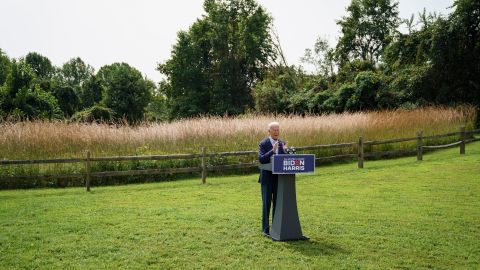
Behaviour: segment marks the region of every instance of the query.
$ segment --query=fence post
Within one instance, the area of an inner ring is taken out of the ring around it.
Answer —
[[[460,130],[460,141],[461,139],[460,148],[460,154],[465,154],[465,139],[466,141],[465,127],[461,127]]]
[[[86,157],[86,191],[89,192],[90,190],[91,171],[90,151],[88,150],[87,150]]]
[[[205,184],[206,182],[206,170],[205,153],[205,147],[202,147],[202,151],[201,166],[201,170],[202,184]]]
[[[423,147],[422,130],[419,130],[417,133],[417,161],[419,161],[423,160]]]
[[[358,168],[363,168],[364,158],[364,149],[363,138],[361,137],[359,137],[358,146]]]

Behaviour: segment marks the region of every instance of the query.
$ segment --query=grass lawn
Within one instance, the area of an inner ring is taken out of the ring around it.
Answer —
[[[423,162],[417,162],[415,157],[381,161],[366,161],[364,170],[357,169],[354,163],[319,167],[315,175],[302,175],[297,178],[297,195],[300,218],[304,234],[310,237],[310,241],[290,242],[275,242],[261,236],[261,202],[258,175],[207,178],[208,184],[200,185],[200,179],[126,186],[94,187],[89,194],[81,188],[0,191],[0,269],[94,269],[143,268],[166,269],[170,268],[289,269],[480,269],[480,142],[466,145],[467,154],[461,157],[457,148],[426,154]]]

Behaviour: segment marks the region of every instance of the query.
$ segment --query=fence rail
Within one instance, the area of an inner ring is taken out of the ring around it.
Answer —
[[[30,164],[51,164],[72,163],[78,163],[85,162],[87,158],[72,158],[68,159],[56,159],[36,160],[0,160],[0,165],[16,165],[25,164],[23,165]]]
[[[91,179],[93,177],[144,175],[184,173],[201,173],[202,183],[206,183],[207,171],[218,171],[232,169],[236,169],[253,168],[258,166],[258,162],[211,166],[207,165],[206,159],[213,157],[242,156],[257,155],[258,151],[242,151],[210,153],[205,153],[205,146],[200,153],[164,155],[127,156],[107,157],[91,157],[90,152],[86,151],[86,158],[70,158],[35,160],[0,160],[0,165],[54,164],[71,163],[84,163],[86,169],[84,173],[46,175],[24,176],[0,176],[0,181],[8,180],[29,179],[68,178],[85,178],[86,191],[90,191]],[[465,154],[465,144],[476,141],[480,141],[480,138],[473,137],[474,134],[480,133],[480,129],[466,131],[463,126],[460,130],[461,131],[435,135],[423,136],[421,130],[417,131],[417,137],[399,138],[380,140],[364,141],[362,137],[356,142],[296,147],[297,151],[349,148],[357,147],[357,153],[340,154],[332,156],[320,157],[316,157],[316,161],[322,162],[326,162],[349,158],[357,158],[358,168],[363,168],[365,158],[376,157],[412,155],[417,154],[417,160],[422,160],[424,150],[430,150],[447,148],[456,146],[460,146],[460,154]],[[201,158],[201,163],[200,167],[192,167],[136,170],[91,172],[91,162],[120,161],[163,160],[188,159],[197,159]],[[364,152],[365,146],[369,146],[404,142],[417,140],[417,145],[415,150],[400,150],[377,152]],[[455,142],[444,145],[424,145],[424,140],[431,140],[459,135],[460,141]],[[467,135],[472,137],[467,139]]]
[[[417,140],[417,137],[409,137],[411,138],[406,138],[390,139],[386,140],[370,141],[365,141],[364,144],[367,145],[377,145],[384,144],[395,143],[409,141]]]
[[[354,146],[357,143],[352,142],[353,143],[330,144],[326,145],[318,145],[310,146],[296,147],[296,150],[314,150],[327,149],[342,148],[346,148]],[[257,153],[259,152],[254,152]]]
[[[444,145],[427,146],[423,146],[424,149],[443,149],[448,148],[459,145],[463,142],[461,141],[457,141],[459,142],[456,142]]]

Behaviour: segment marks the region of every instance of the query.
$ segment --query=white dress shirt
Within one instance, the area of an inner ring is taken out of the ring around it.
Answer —
[[[270,141],[272,145],[273,146],[277,141],[278,143],[278,140],[274,140],[270,135],[269,137]],[[277,146],[277,151],[276,149],[275,154],[278,154],[278,149],[279,149]]]

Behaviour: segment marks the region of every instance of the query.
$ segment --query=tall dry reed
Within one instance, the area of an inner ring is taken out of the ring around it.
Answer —
[[[267,124],[271,121],[281,122],[281,137],[294,146],[348,142],[355,142],[361,135],[367,140],[373,140],[414,136],[417,130],[422,129],[426,135],[457,131],[460,126],[474,127],[476,115],[473,107],[446,108],[442,107],[429,107],[409,111],[401,110],[301,116],[289,115],[247,115],[234,118],[208,117],[182,120],[170,123],[147,123],[137,126],[114,126],[103,124],[70,123],[62,121],[32,121],[12,123],[8,122],[0,123],[0,159],[35,159],[83,156],[86,149],[91,150],[94,156],[182,153],[198,153],[203,145],[209,151],[221,151],[252,150],[256,149],[258,141],[267,135]]]

